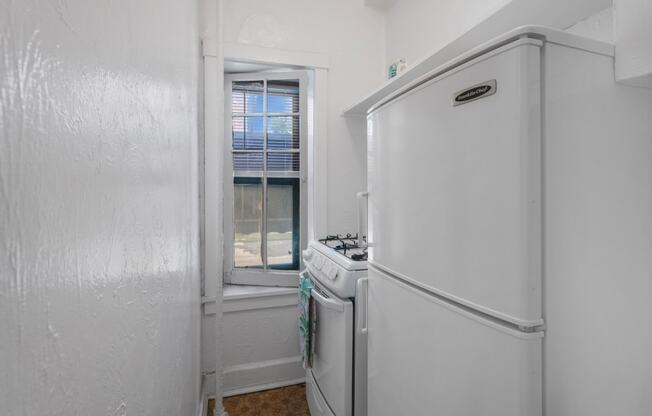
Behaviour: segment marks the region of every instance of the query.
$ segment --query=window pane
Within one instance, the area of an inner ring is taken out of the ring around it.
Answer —
[[[268,81],[267,87],[268,91],[268,108],[267,112],[274,113],[299,113],[299,80],[275,80],[273,81]]]
[[[242,150],[262,149],[264,144],[264,122],[263,117],[257,116],[253,116],[251,117],[233,117],[232,126],[232,141],[233,149]]]
[[[263,81],[238,81],[232,83],[232,113],[263,113],[263,99],[264,85]]]
[[[262,152],[248,152],[246,153],[233,153],[234,170],[236,173],[236,177],[238,172],[249,171],[263,171],[263,156]]]
[[[298,149],[300,144],[300,122],[298,116],[273,116],[268,118],[267,133],[268,131],[268,148],[273,149]]]
[[[301,118],[297,115],[300,111],[300,80],[255,81],[235,81],[232,85],[232,128],[234,192],[234,267],[239,268],[298,270],[300,263],[300,152]],[[264,187],[262,180],[267,181]]]
[[[247,178],[235,178],[234,183],[234,223],[235,221],[234,255],[235,267],[252,267],[259,268],[263,265],[261,252],[262,230],[262,206],[263,194],[262,185],[259,179]]]
[[[268,182],[267,195],[267,258],[269,267],[275,269],[299,269],[299,246],[300,242],[299,223],[299,180],[295,178],[269,178]]]
[[[273,171],[298,172],[300,167],[300,162],[299,153],[289,153],[281,152],[277,153],[276,152],[272,153],[268,153],[267,166],[268,171]]]

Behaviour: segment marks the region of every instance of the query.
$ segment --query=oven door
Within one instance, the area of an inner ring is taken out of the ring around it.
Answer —
[[[353,303],[349,300],[342,300],[320,285],[318,281],[312,279],[313,284],[312,295],[316,308],[316,323],[314,327],[314,349],[312,367],[308,379],[315,382],[317,390],[321,395],[334,415],[338,416],[351,416],[353,388],[352,382],[353,358]]]

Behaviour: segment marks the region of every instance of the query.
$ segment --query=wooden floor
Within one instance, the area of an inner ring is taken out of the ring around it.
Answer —
[[[229,414],[229,416],[310,416],[305,396],[305,384],[301,384],[286,387],[224,398],[224,405],[225,409]],[[210,399],[208,409],[208,416],[215,416],[214,411],[215,401]]]

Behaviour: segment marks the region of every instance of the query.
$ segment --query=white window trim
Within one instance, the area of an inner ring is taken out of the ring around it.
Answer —
[[[308,75],[306,71],[299,71],[275,72],[259,72],[248,74],[239,74],[225,75],[224,87],[225,91],[224,98],[225,129],[224,176],[224,282],[230,284],[242,284],[266,286],[297,286],[299,273],[303,266],[303,259],[299,252],[299,270],[286,271],[280,270],[261,270],[242,268],[235,268],[234,255],[234,222],[233,203],[234,197],[233,174],[232,141],[232,81],[241,81],[298,79],[300,83],[300,169],[299,173],[300,185],[300,250],[306,249],[308,236],[308,191],[307,187],[308,157]]]

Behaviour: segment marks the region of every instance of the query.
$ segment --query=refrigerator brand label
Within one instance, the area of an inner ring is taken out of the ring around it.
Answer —
[[[453,106],[457,106],[489,96],[495,94],[497,88],[497,84],[495,79],[488,81],[484,82],[455,93],[453,97]]]

